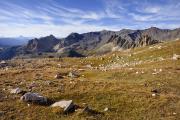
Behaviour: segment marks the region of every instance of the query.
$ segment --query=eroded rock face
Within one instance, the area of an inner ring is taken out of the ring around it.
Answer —
[[[42,96],[37,93],[33,93],[29,92],[25,94],[20,98],[20,99],[25,102],[29,102],[41,104],[47,103],[47,98]]]
[[[60,41],[52,35],[49,36],[40,38],[40,39],[35,38],[35,39],[29,41],[26,47],[26,51],[31,52],[29,53],[33,52],[31,53],[36,52],[53,52],[53,47]]]
[[[72,100],[62,100],[58,102],[56,102],[50,106],[53,107],[58,107],[63,108],[65,113],[69,112],[73,112],[75,110],[75,106]]]

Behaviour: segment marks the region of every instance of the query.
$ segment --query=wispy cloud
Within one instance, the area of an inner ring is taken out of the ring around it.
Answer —
[[[102,4],[98,10],[94,9],[88,9],[88,7],[93,7],[93,5],[86,5],[87,9],[83,9],[79,5],[72,0],[68,0],[72,2],[77,6],[70,6],[64,5],[60,3],[56,0],[38,0],[40,1],[32,0],[28,2],[36,2],[36,4],[28,5],[30,3],[23,2],[23,4],[20,4],[14,1],[8,0],[2,0],[0,3],[0,27],[4,31],[0,31],[0,35],[7,36],[16,36],[20,35],[31,36],[44,36],[49,34],[53,34],[60,37],[65,36],[72,32],[84,32],[100,30],[105,29],[115,30],[119,30],[124,27],[137,29],[144,28],[152,26],[158,26],[162,28],[165,26],[171,28],[180,27],[180,0],[171,0],[163,1],[159,0],[151,2],[144,0],[141,1],[137,0],[99,0]],[[18,0],[21,1],[26,1],[24,0]]]

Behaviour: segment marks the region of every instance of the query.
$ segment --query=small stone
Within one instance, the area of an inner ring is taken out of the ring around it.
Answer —
[[[86,65],[87,68],[91,68],[93,67],[89,64],[90,65]]]
[[[172,59],[175,60],[176,60],[180,59],[180,55],[174,54],[173,55]]]
[[[20,88],[14,88],[16,89],[11,89],[10,93],[13,94],[19,94],[23,92]]]
[[[161,46],[158,46],[158,49],[161,49]]]
[[[176,115],[178,113],[174,112],[173,111],[173,115]]]
[[[0,67],[4,67],[8,66],[8,63],[7,62],[3,60],[3,61],[0,62]]]
[[[129,70],[133,70],[133,68],[129,68]]]
[[[27,104],[28,107],[30,107],[30,104]]]
[[[57,65],[60,69],[62,67],[61,64],[57,64]]]
[[[57,79],[63,79],[63,76],[60,74],[56,74],[54,78]]]
[[[68,76],[72,78],[76,78],[80,75],[78,75],[74,72],[69,72]]]
[[[54,83],[51,81],[45,81],[45,84],[50,85]]]
[[[155,97],[157,95],[154,93],[153,92],[152,97]]]
[[[106,107],[104,110],[105,112],[109,110],[110,109]]]

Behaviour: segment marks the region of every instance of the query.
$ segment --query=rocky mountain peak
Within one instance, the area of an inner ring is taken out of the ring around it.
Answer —
[[[22,47],[14,48],[10,50],[13,51],[14,55],[16,55],[16,53],[30,53],[30,54],[42,52],[51,53],[57,53],[59,54],[68,53],[64,55],[66,55],[71,54],[68,56],[74,56],[76,52],[79,55],[84,56],[96,54],[102,54],[106,52],[106,53],[111,51],[113,47],[117,47],[121,49],[127,49],[137,47],[150,45],[158,43],[162,41],[177,40],[175,39],[180,38],[180,29],[169,30],[167,29],[160,29],[155,27],[151,27],[151,28],[143,30],[137,30],[123,29],[119,31],[109,31],[105,30],[96,32],[90,32],[81,34],[77,33],[72,33],[66,37],[61,39],[57,39],[55,36],[51,35],[47,36],[48,37],[37,38],[30,40],[26,46]],[[6,54],[6,50],[2,53]],[[0,58],[1,56],[3,54],[0,54]],[[9,51],[7,54],[10,53]]]

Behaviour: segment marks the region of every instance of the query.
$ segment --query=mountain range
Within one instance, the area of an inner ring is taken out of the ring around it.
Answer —
[[[52,56],[57,55],[63,57],[80,57],[94,55],[104,54],[113,51],[118,51],[126,49],[144,46],[150,45],[162,42],[179,39],[180,37],[180,28],[174,29],[173,30],[167,29],[161,29],[154,27],[152,27],[147,29],[141,30],[137,30],[123,29],[119,31],[109,31],[105,30],[96,32],[90,32],[81,34],[77,33],[72,33],[66,37],[64,38],[56,38],[56,37],[52,35],[44,37],[38,38],[33,39],[28,41],[27,45],[22,45],[10,47],[5,49],[0,52],[0,59],[10,59],[14,57],[33,56],[37,56],[48,55],[50,54]]]

